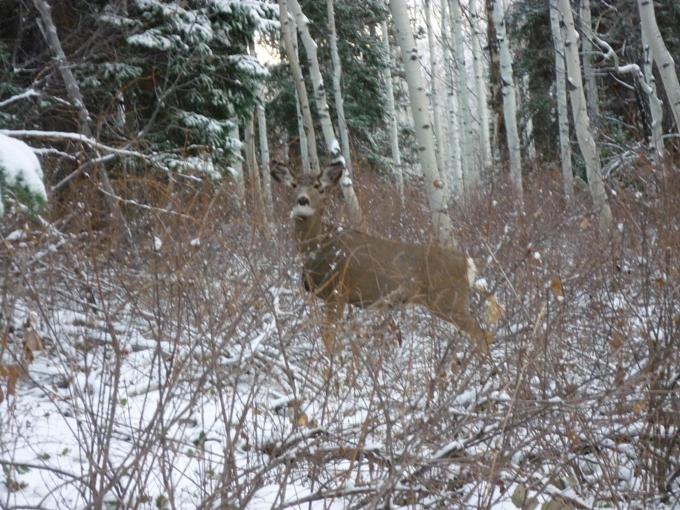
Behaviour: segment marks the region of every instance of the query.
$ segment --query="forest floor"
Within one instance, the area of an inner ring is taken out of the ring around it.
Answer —
[[[69,233],[9,214],[0,242],[0,352],[0,507],[5,508],[477,508],[671,508],[680,505],[680,202],[672,192],[620,200],[613,239],[600,240],[586,206],[566,211],[548,188],[522,215],[492,197],[480,201],[475,211],[456,217],[463,246],[485,264],[482,273],[505,310],[495,325],[490,359],[477,356],[466,336],[422,310],[350,311],[337,327],[337,338],[346,347],[329,359],[320,340],[322,305],[304,293],[284,208],[274,216],[282,219],[263,233],[233,211],[211,211],[202,215],[159,214],[136,231],[134,250],[98,230]],[[410,221],[371,218],[385,236],[424,238],[425,213],[414,212]]]

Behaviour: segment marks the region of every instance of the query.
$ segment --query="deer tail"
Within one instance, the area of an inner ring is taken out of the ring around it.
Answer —
[[[471,257],[467,257],[467,277],[469,286],[472,287],[474,286],[477,274],[477,269],[476,265],[474,261]]]
[[[486,320],[489,324],[496,324],[504,315],[504,309],[498,302],[494,294],[489,289],[489,284],[485,278],[476,279],[477,275],[477,267],[473,259],[469,257],[467,259],[467,276],[470,288],[474,289],[484,297],[486,312],[485,310]]]

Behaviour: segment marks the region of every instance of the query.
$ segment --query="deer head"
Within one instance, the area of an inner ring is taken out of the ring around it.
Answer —
[[[322,232],[322,225],[321,221],[325,206],[325,200],[329,189],[339,181],[343,171],[342,164],[334,164],[327,167],[318,175],[303,175],[298,178],[294,176],[286,166],[277,163],[272,166],[271,176],[276,180],[294,191],[295,195],[291,215],[294,221],[299,241],[308,241],[320,236]]]

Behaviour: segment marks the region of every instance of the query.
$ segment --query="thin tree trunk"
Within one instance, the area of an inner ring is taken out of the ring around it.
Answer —
[[[246,162],[248,173],[250,193],[254,207],[256,220],[258,225],[265,225],[266,221],[265,206],[263,197],[260,177],[255,148],[254,114],[246,122],[244,133]]]
[[[332,79],[333,85],[334,99],[342,152],[349,175],[353,175],[353,166],[351,160],[349,136],[344,107],[344,101],[341,88],[342,68],[337,45],[337,39],[334,8],[334,0],[327,0],[326,4],[327,6],[328,23],[330,34],[330,40],[331,56],[333,71]]]
[[[588,107],[588,112],[590,116],[592,124],[597,127],[599,124],[599,118],[600,114],[597,84],[592,62],[593,47],[592,42],[593,38],[590,0],[581,0],[580,7],[580,18],[582,41],[582,55],[585,90]]]
[[[312,38],[308,26],[309,20],[304,14],[297,0],[288,0],[288,4],[296,20],[296,24],[304,46],[308,61],[317,110],[326,147],[333,162],[343,163],[343,176],[341,180],[341,188],[349,210],[351,220],[354,225],[360,225],[362,221],[361,209],[353,186],[353,182],[334,131],[329,112],[324,85],[317,56],[316,44]]]
[[[663,159],[665,152],[662,124],[663,116],[663,110],[662,103],[658,97],[653,69],[653,60],[650,47],[644,30],[641,30],[641,34],[643,50],[643,71],[645,79],[649,86],[650,90],[650,111],[652,119],[650,128],[651,136],[651,145],[654,149],[656,159],[659,160]]]
[[[260,160],[262,168],[262,184],[265,203],[265,211],[269,221],[272,215],[272,206],[273,202],[270,169],[270,157],[267,134],[266,112],[264,102],[264,97],[260,93],[260,101],[257,106],[257,116],[260,156]]]
[[[232,165],[233,171],[233,178],[238,199],[237,206],[240,208],[245,202],[245,179],[243,169],[243,159],[242,155],[243,145],[240,139],[239,127],[237,123],[237,119],[233,117],[231,126],[229,129],[229,136],[234,142],[236,158]]]
[[[552,35],[555,53],[555,84],[556,92],[561,165],[564,193],[567,201],[572,199],[573,182],[572,155],[570,141],[570,132],[568,114],[565,63],[564,57],[565,49],[559,22],[559,14],[554,0],[552,0],[550,8],[550,18]]]
[[[657,65],[669,101],[669,105],[676,125],[676,132],[680,133],[680,85],[675,67],[675,63],[663,40],[657,24],[653,1],[651,0],[638,0],[642,30],[652,52],[653,58]]]
[[[78,84],[72,72],[59,38],[51,13],[51,8],[46,0],[34,0],[34,5],[39,12],[43,27],[43,35],[56,61],[64,83],[69,100],[77,110],[80,123],[80,132],[90,138],[94,138],[90,117]],[[131,231],[116,199],[117,196],[112,186],[105,167],[101,164],[97,166],[106,201],[121,225],[129,242],[133,242]]]
[[[493,114],[491,119],[492,125],[490,131],[492,131],[492,139],[491,144],[493,161],[499,161],[502,151],[504,143],[504,127],[502,119],[502,104],[500,72],[500,58],[497,39],[496,29],[493,19],[493,12],[494,0],[485,0],[485,7],[487,23],[487,36],[489,59],[489,82],[490,86],[489,95],[490,109]]]
[[[393,164],[393,172],[396,178],[399,195],[402,206],[404,205],[404,182],[399,143],[399,127],[398,118],[395,107],[393,82],[391,70],[391,51],[389,39],[389,34],[387,21],[382,21],[383,44],[386,62],[386,67],[384,73],[384,79],[386,87],[387,114],[389,119],[390,127],[391,152]]]
[[[297,97],[302,116],[306,142],[311,172],[316,174],[320,173],[320,168],[316,146],[316,139],[307,92],[301,68],[297,54],[297,49],[294,40],[294,27],[292,31],[288,12],[286,0],[279,0],[279,18],[287,56],[295,84]]]
[[[646,94],[652,119],[651,131],[652,137],[652,144],[660,157],[663,155],[663,143],[661,126],[660,126],[662,115],[662,104],[656,94],[656,89],[653,74],[651,70],[651,61],[649,58],[649,48],[643,31],[641,39],[643,48],[643,67],[647,67],[649,72],[647,73],[636,64],[631,64],[619,65],[618,57],[615,51],[607,42],[597,36],[594,41],[606,51],[603,55],[605,59],[612,59],[614,62],[613,71],[620,74],[632,74],[638,82],[642,91]]]
[[[475,75],[475,86],[477,98],[477,114],[480,132],[479,136],[481,140],[482,168],[486,170],[490,168],[492,159],[490,142],[489,111],[487,101],[487,83],[484,76],[484,70],[482,58],[482,46],[486,46],[486,44],[482,45],[482,33],[479,29],[480,22],[477,4],[477,0],[470,0],[469,4],[472,42],[473,67]]]
[[[462,165],[464,185],[464,193],[467,195],[477,189],[479,185],[479,171],[473,161],[473,148],[474,138],[468,86],[468,77],[465,59],[465,46],[463,34],[462,17],[458,0],[450,0],[449,5],[451,20],[454,59],[456,71],[455,75],[458,86],[459,109],[461,124]]]
[[[609,207],[602,177],[601,164],[598,152],[590,126],[579,59],[578,37],[569,0],[557,0],[560,13],[562,17],[564,30],[563,34],[565,46],[565,57],[567,73],[567,79],[577,139],[585,162],[589,188],[598,219],[601,232],[606,235],[611,231],[612,221],[612,215]]]
[[[448,33],[452,33],[450,26],[450,17],[448,13],[448,0],[441,0],[441,12],[442,34],[444,50],[444,61],[447,91],[446,96],[446,105],[447,143],[446,143],[448,155],[446,171],[443,175],[450,193],[455,197],[463,197],[464,192],[460,144],[459,101],[455,77],[453,50]]]
[[[517,124],[517,115],[516,92],[512,68],[512,61],[506,32],[505,15],[505,8],[503,0],[496,0],[493,10],[494,21],[496,29],[499,47],[504,119],[505,123],[510,164],[510,174],[513,187],[521,200],[523,192],[521,166],[521,157],[519,131]]]
[[[437,65],[437,57],[435,51],[435,39],[432,26],[431,5],[430,0],[425,0],[425,18],[430,64],[430,99],[432,111],[432,116],[434,124],[434,131],[436,146],[436,158],[438,169],[440,175],[444,173],[443,158],[443,141],[439,110],[436,82],[438,78]]]
[[[404,0],[390,0],[390,6],[396,29],[409,91],[409,96],[418,146],[418,153],[424,177],[426,191],[431,212],[435,233],[440,243],[457,246],[448,212],[444,187],[437,169],[434,141],[429,113],[427,96],[423,78],[420,73],[420,63],[418,50],[411,29],[406,5]]]

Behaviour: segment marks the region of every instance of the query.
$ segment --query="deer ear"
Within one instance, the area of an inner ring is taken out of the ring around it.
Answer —
[[[324,190],[337,183],[340,179],[342,175],[344,169],[344,165],[342,161],[336,162],[324,168],[324,169],[320,177],[320,179],[322,190]]]
[[[288,167],[282,164],[277,162],[272,162],[272,168],[270,172],[273,179],[291,188],[296,188],[297,182],[295,178],[290,171]]]

